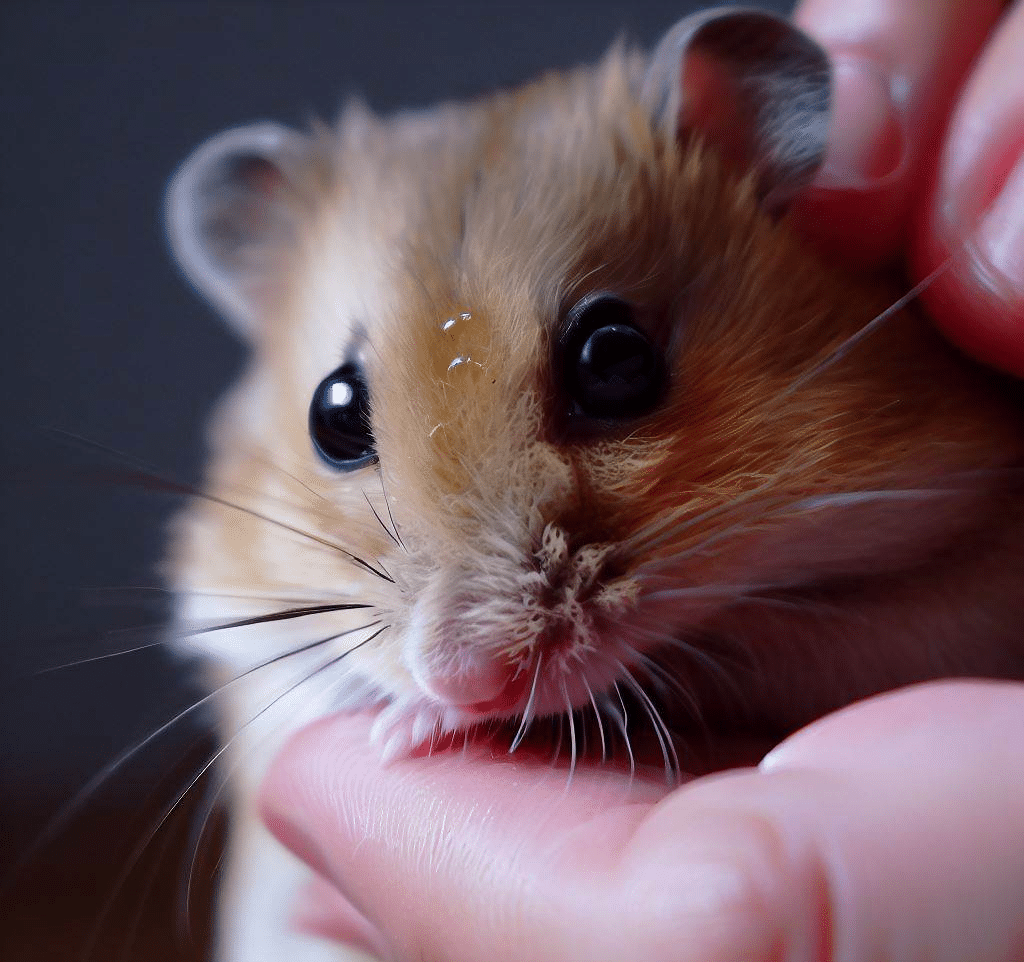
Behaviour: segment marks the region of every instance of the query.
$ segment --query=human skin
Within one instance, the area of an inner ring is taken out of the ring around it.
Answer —
[[[491,756],[485,748],[380,766],[361,719],[328,718],[299,733],[280,755],[264,787],[263,808],[269,827],[319,873],[296,922],[309,931],[362,946],[384,959],[456,962],[723,962],[785,960],[1012,962],[1024,961],[1024,685],[1010,682],[952,681],[918,686],[851,706],[788,738],[757,765],[699,778],[671,791],[655,779],[578,767],[571,784],[545,761]],[[837,132],[821,180],[796,213],[801,228],[832,256],[872,267],[902,255],[915,280],[950,262],[923,295],[939,326],[964,350],[1013,374],[1024,375],[1024,57],[1024,2],[1011,6],[987,0],[807,0],[796,19],[831,51],[837,63]]]
[[[754,768],[735,769],[692,781],[670,793],[655,780],[628,780],[597,769],[577,770],[568,789],[565,769],[489,755],[483,749],[380,766],[366,746],[368,722],[350,717],[325,720],[301,732],[281,755],[269,778],[263,804],[268,825],[325,880],[309,889],[298,920],[305,930],[367,947],[375,957],[414,962],[762,962],[773,960],[1021,962],[1024,951],[1024,691],[1011,683],[959,682],[908,689],[850,707],[793,736]]]
[[[920,279],[952,256],[950,267],[924,292],[923,299],[940,328],[965,351],[994,366],[1024,377],[1024,56],[1024,4],[985,0],[807,0],[796,9],[795,20],[828,48],[836,64],[836,117],[831,154],[817,186],[797,213],[801,227],[822,249],[845,261],[872,267],[903,254],[915,279]]]

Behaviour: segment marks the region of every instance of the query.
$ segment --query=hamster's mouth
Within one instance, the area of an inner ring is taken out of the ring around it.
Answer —
[[[530,687],[530,679],[527,673],[520,673],[511,678],[498,695],[486,700],[462,706],[462,710],[472,716],[477,716],[482,720],[492,717],[500,717],[507,716],[523,704]]]
[[[616,690],[617,697],[565,712],[537,716],[524,723],[523,712],[494,714],[444,706],[427,702],[417,705],[394,702],[377,707],[370,735],[385,764],[405,758],[429,757],[472,749],[486,751],[491,757],[520,758],[570,770],[603,768],[670,785],[723,769],[756,764],[790,732],[773,732],[699,724],[680,724],[671,712],[662,711],[646,692]],[[507,709],[514,693],[503,691],[494,710]]]

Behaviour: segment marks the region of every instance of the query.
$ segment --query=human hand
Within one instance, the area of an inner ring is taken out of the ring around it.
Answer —
[[[778,959],[923,960],[930,962],[1021,962],[1024,952],[1024,684],[949,681],[873,698],[822,720],[778,746],[756,769],[740,769],[693,781],[671,792],[655,780],[627,779],[597,768],[578,769],[568,788],[565,770],[508,757],[492,758],[481,748],[379,766],[363,720],[340,716],[315,724],[298,735],[278,758],[264,790],[264,817],[278,836],[326,879],[307,892],[301,922],[308,931],[363,946],[382,959],[457,962],[719,962]]]
[[[1007,4],[999,0],[806,0],[796,10],[795,20],[829,49],[836,67],[836,95],[831,151],[819,183],[798,211],[799,225],[820,246],[844,262],[872,266],[903,252],[908,257],[914,281],[920,280],[952,254],[953,263],[922,296],[931,315],[952,340],[982,361],[1024,376],[1024,55],[1024,3]]]

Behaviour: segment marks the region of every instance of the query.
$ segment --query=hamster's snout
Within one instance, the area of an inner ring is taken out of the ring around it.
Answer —
[[[486,653],[477,653],[462,657],[459,665],[442,671],[439,666],[419,664],[413,674],[417,681],[429,694],[446,703],[480,714],[487,714],[501,707],[512,707],[513,702],[509,695],[514,673],[506,661],[501,661]]]
[[[440,631],[445,644],[437,644],[438,628],[430,599],[422,596],[413,607],[403,654],[403,663],[420,690],[432,700],[476,714],[482,715],[516,707],[517,692],[513,693],[518,672],[503,652],[479,646],[452,643],[452,636],[462,634],[457,621],[448,622]]]

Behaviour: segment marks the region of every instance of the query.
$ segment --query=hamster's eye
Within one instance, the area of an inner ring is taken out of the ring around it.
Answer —
[[[356,364],[345,363],[321,382],[314,393],[309,412],[309,431],[317,451],[331,465],[342,470],[351,471],[374,462],[377,458],[374,439],[369,425],[369,392],[361,370]]]
[[[562,351],[562,371],[566,390],[581,413],[589,417],[603,419],[623,419],[640,416],[650,411],[661,397],[666,379],[664,362],[661,353],[635,321],[633,308],[628,302],[609,294],[600,293],[586,297],[574,306],[567,317],[560,340]]]

